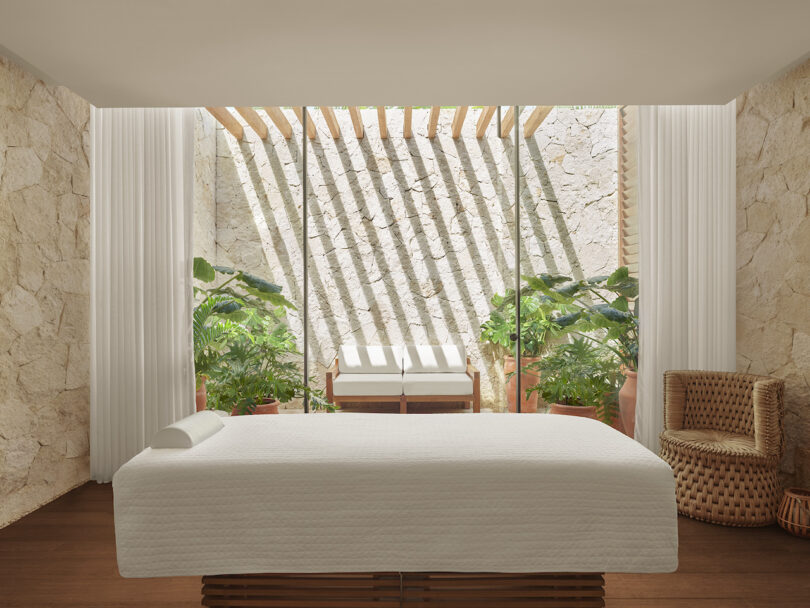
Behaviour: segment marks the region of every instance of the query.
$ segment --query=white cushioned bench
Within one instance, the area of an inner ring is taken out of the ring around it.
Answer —
[[[342,345],[335,361],[327,371],[326,378],[327,398],[337,406],[345,404],[400,402],[400,413],[407,413],[407,403],[462,402],[470,403],[474,412],[480,412],[480,374],[466,356],[464,347],[455,345],[416,345],[368,346]]]

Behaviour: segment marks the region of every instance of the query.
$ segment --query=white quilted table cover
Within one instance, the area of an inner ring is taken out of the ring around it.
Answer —
[[[405,571],[506,572],[671,572],[677,567],[677,526],[674,480],[670,467],[640,444],[599,422],[584,418],[552,415],[458,414],[320,414],[276,416],[247,416],[224,419],[225,428],[190,449],[146,449],[122,467],[113,478],[118,566],[123,577],[248,573]]]

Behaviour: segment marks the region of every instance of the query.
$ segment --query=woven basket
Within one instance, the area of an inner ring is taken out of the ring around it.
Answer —
[[[777,519],[780,526],[793,535],[805,538],[810,538],[810,490],[795,488],[790,488],[785,490],[777,515]]]

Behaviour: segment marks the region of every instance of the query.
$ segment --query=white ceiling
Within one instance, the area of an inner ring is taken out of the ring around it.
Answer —
[[[532,105],[726,103],[746,89],[778,73],[810,52],[810,0],[396,0],[284,0],[0,0],[0,44],[11,57],[22,61],[53,82],[66,85],[98,106],[420,105],[493,104]]]

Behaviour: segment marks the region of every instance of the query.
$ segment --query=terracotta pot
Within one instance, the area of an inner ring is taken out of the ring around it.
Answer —
[[[577,406],[552,403],[549,407],[549,413],[553,414],[575,416],[597,419],[596,410],[596,406]]]
[[[207,395],[206,384],[207,376],[201,376],[200,381],[200,386],[196,390],[195,399],[197,412],[205,410],[207,406]]]
[[[625,368],[622,370],[626,379],[618,394],[620,415],[625,434],[634,438],[634,426],[636,405],[637,383],[637,372]]]
[[[538,406],[538,392],[533,392],[527,401],[525,391],[539,383],[539,372],[529,372],[523,371],[521,375],[521,413],[530,413],[537,412]],[[506,387],[506,391],[508,407],[508,412],[516,412],[516,385],[517,381],[516,374],[507,380]],[[515,358],[507,355],[504,359],[504,372],[506,376],[515,371],[516,367]],[[524,368],[527,364],[539,361],[541,357],[521,357],[521,364]]]
[[[255,415],[279,414],[279,408],[280,402],[274,399],[267,398],[262,404],[257,405],[253,413]],[[232,416],[242,415],[236,410],[238,409],[234,407],[231,412]]]

